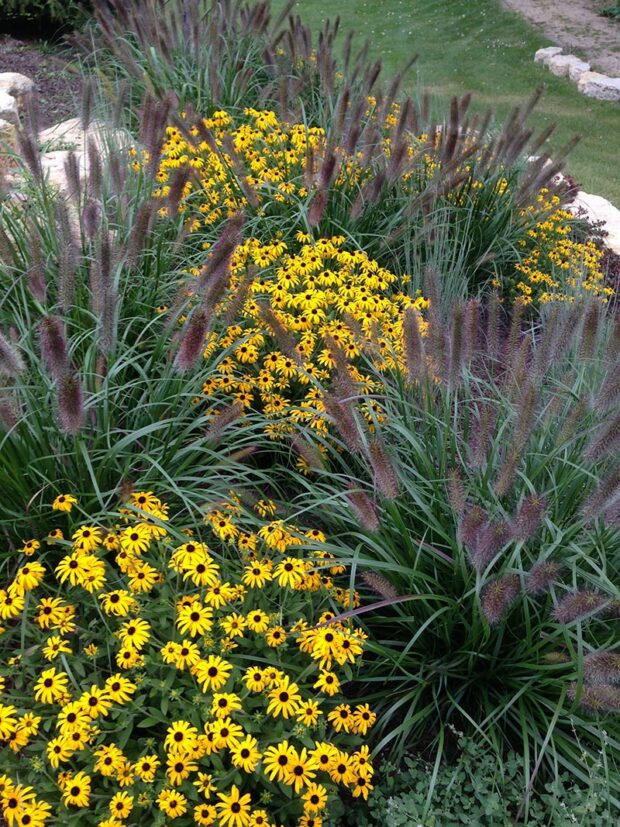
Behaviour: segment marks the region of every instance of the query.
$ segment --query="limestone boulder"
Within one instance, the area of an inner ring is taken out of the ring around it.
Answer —
[[[0,90],[0,120],[2,120],[17,124],[19,121],[17,102],[15,98],[7,92]]]
[[[16,99],[18,108],[21,112],[25,108],[28,96],[32,94],[35,85],[32,79],[22,74],[13,72],[0,72],[0,91],[4,91]]]
[[[583,73],[590,70],[590,65],[583,61],[573,55],[557,55],[550,58],[546,64],[548,68],[554,75],[562,77],[571,77],[574,81]]]
[[[580,75],[578,82],[578,88],[581,93],[589,97],[605,101],[620,101],[620,78],[616,77],[609,77],[600,73],[590,71]]]
[[[540,63],[546,64],[551,58],[562,53],[562,47],[549,46],[551,47],[542,48],[536,51],[534,58],[535,62]]]
[[[608,234],[604,239],[604,244],[620,256],[620,210],[601,196],[580,191],[573,202],[567,207],[576,214],[580,208],[584,210],[591,222],[604,222],[604,228]]]

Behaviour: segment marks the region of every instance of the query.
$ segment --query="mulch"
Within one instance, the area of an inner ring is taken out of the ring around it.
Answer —
[[[65,46],[19,39],[3,33],[0,37],[0,72],[17,72],[29,77],[35,82],[35,99],[38,109],[40,129],[44,129],[63,120],[74,117],[78,114],[81,96],[82,83],[78,71],[72,69],[72,52]]]

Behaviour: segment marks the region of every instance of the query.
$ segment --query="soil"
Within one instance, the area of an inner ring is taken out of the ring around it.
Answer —
[[[56,123],[76,116],[81,98],[81,81],[78,73],[71,71],[71,55],[64,47],[17,39],[9,35],[0,35],[0,72],[17,72],[30,77],[35,83],[35,99],[38,109],[39,128],[44,129]]]
[[[591,63],[592,69],[614,77],[620,77],[620,21],[600,16],[600,10],[607,5],[612,5],[611,0],[502,0],[504,6],[518,13],[539,29],[555,44],[562,47],[566,54],[574,54]]]

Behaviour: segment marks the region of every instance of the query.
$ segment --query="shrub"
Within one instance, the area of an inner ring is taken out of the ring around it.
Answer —
[[[365,640],[350,620],[318,629],[313,624],[331,620],[332,580],[344,570],[325,554],[323,535],[290,525],[279,533],[268,520],[258,535],[248,531],[236,497],[209,509],[205,518],[214,535],[208,548],[199,529],[171,521],[167,506],[150,491],[133,491],[120,509],[95,519],[73,518],[80,501],[66,492],[51,505],[62,520],[48,536],[22,550],[26,556],[10,566],[14,578],[0,592],[0,615],[7,625],[2,631],[0,732],[3,742],[2,811],[10,824],[44,823],[50,818],[68,824],[166,823],[164,815],[181,823],[267,825],[298,819],[309,827],[327,813],[342,813],[337,792],[365,800],[372,787],[372,769],[365,737],[377,717],[366,703],[346,704],[339,688],[361,656]],[[261,500],[254,507],[269,515],[273,505]]]
[[[498,162],[495,170],[484,169],[481,158],[489,149],[482,143],[476,153],[475,140],[484,141],[484,135],[471,136],[462,149],[469,157],[461,163],[445,161],[445,147],[439,133],[416,135],[399,131],[407,110],[394,102],[388,112],[370,95],[356,130],[362,135],[372,126],[376,131],[375,146],[347,147],[347,136],[328,136],[326,129],[305,123],[281,124],[273,110],[245,109],[241,119],[222,109],[190,126],[182,119],[180,128],[169,127],[159,163],[157,196],[164,202],[159,214],[166,215],[165,202],[173,191],[182,190],[180,209],[192,234],[207,234],[233,211],[245,210],[251,231],[263,240],[276,220],[282,240],[288,241],[301,227],[327,237],[344,233],[369,254],[419,289],[422,274],[429,264],[453,265],[458,272],[445,274],[446,288],[455,298],[494,286],[508,304],[517,298],[537,310],[542,303],[584,292],[600,296],[613,292],[602,284],[601,253],[590,241],[578,242],[569,237],[574,223],[571,213],[560,209],[561,199],[543,187],[531,205],[518,207],[519,172]],[[142,163],[151,164],[154,160],[146,152]]]
[[[476,302],[454,309],[450,328],[444,329],[438,312],[430,319],[427,340],[420,338],[413,310],[405,324],[405,351],[409,374],[383,374],[383,387],[371,397],[378,407],[373,429],[365,428],[363,415],[353,411],[356,432],[328,412],[338,438],[320,440],[329,457],[325,469],[291,483],[301,510],[314,512],[328,525],[333,547],[351,569],[352,585],[366,584],[362,619],[373,641],[363,690],[381,706],[381,746],[443,749],[449,736],[446,728],[450,723],[474,735],[501,758],[511,746],[523,759],[525,778],[536,777],[540,767],[567,769],[575,779],[587,782],[587,761],[603,749],[611,796],[617,802],[619,789],[616,669],[619,555],[617,442],[618,324],[600,317],[600,307],[552,309],[542,330],[519,334],[518,317],[503,335],[497,326],[497,303],[490,308],[486,335],[478,339],[478,308]],[[320,439],[306,428],[297,437],[311,446]],[[363,386],[346,394],[368,403]]]

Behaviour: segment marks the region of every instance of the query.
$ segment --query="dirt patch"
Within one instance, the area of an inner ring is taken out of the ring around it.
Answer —
[[[539,29],[555,44],[562,47],[565,53],[572,53],[587,60],[593,69],[614,77],[620,77],[620,23],[612,19],[603,17],[598,13],[606,4],[610,6],[610,0],[573,0],[502,0],[504,6],[518,13]]]
[[[65,52],[58,48],[46,45],[43,49],[35,43],[19,40],[3,34],[0,38],[0,72],[18,72],[31,78],[35,83],[35,98],[38,107],[40,127],[43,129],[67,118],[75,117],[81,96],[81,80],[79,74],[72,72],[70,60]]]

